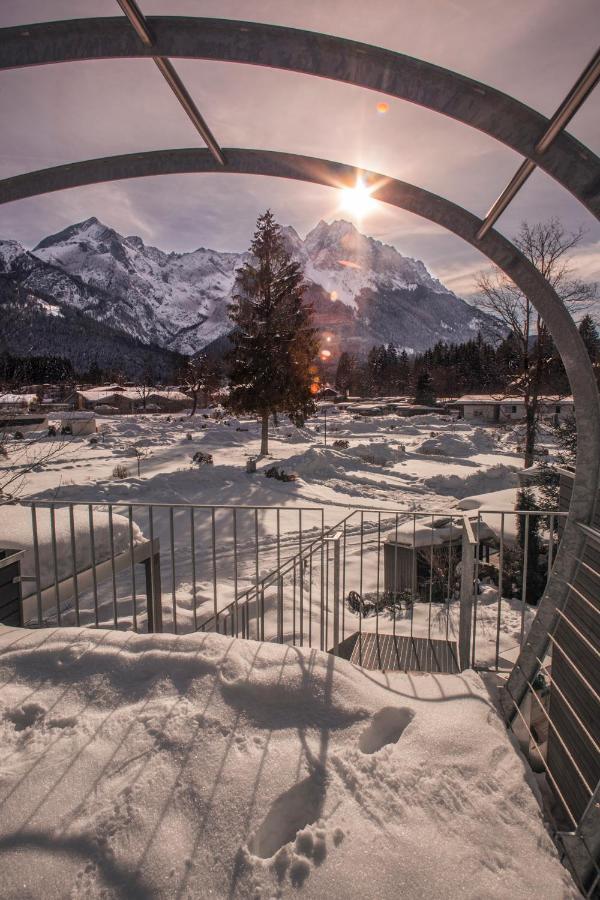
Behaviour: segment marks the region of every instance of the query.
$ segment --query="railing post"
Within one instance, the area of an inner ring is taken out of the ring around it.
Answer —
[[[337,531],[326,540],[333,545],[333,645],[332,650],[335,655],[339,655],[340,633],[340,585],[341,543],[342,531]],[[329,552],[327,556],[329,560]]]
[[[458,653],[460,670],[463,671],[470,667],[471,653],[471,641],[473,610],[475,552],[477,544],[471,523],[467,517],[463,517],[460,604]]]
[[[283,576],[279,576],[277,580],[277,638],[279,643],[283,643]]]
[[[148,633],[161,633],[163,629],[162,616],[162,600],[159,540],[155,538],[152,542],[152,555],[144,561],[147,599],[147,609]]]

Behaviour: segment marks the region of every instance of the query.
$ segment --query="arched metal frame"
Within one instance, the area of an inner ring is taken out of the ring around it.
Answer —
[[[585,538],[577,523],[591,522],[600,474],[600,403],[593,370],[587,352],[571,316],[548,282],[508,239],[492,229],[480,240],[476,237],[482,221],[458,205],[414,185],[332,161],[269,151],[228,148],[226,152],[227,168],[222,168],[207,149],[180,149],[156,151],[96,159],[42,170],[0,181],[0,204],[44,193],[83,185],[134,177],[189,173],[253,174],[286,178],[332,187],[352,186],[359,174],[372,189],[373,198],[416,214],[437,224],[465,240],[483,253],[513,280],[530,299],[548,326],[564,363],[574,396],[579,440],[577,467],[569,516],[547,589],[528,638],[537,653],[556,616],[556,610],[564,607]],[[511,695],[520,700],[537,669],[535,654],[526,648],[511,675]]]
[[[600,161],[590,150],[562,130],[542,153],[536,148],[550,121],[510,96],[477,81],[405,55],[332,36],[277,26],[226,20],[173,17],[149,17],[147,23],[136,6],[133,14],[151,26],[152,44],[142,42],[123,17],[77,20],[21,26],[0,30],[0,69],[88,59],[149,57],[160,60],[175,57],[236,62],[284,69],[346,82],[413,102],[472,126],[516,150],[563,185],[594,215],[600,218]],[[423,216],[468,241],[502,269],[530,299],[546,322],[566,367],[576,406],[579,442],[576,473],[569,516],[551,577],[525,645],[509,679],[510,695],[519,703],[537,669],[536,655],[542,655],[548,634],[566,601],[585,540],[578,524],[592,521],[600,471],[600,401],[590,360],[573,321],[551,286],[512,243],[463,208],[410,184],[372,173],[360,174],[374,186],[373,197]],[[267,151],[231,149],[225,151],[225,168],[205,150],[167,150],[87,161],[18,176],[0,182],[0,203],[54,190],[121,178],[182,172],[219,172],[271,175],[333,186],[353,183],[358,172],[352,167],[330,161]]]
[[[591,150],[564,131],[556,136],[550,146],[541,153],[535,149],[550,121],[533,109],[504,93],[478,81],[407,55],[335,36],[268,24],[206,18],[148,16],[147,21],[154,37],[153,46],[143,44],[124,16],[70,20],[13,27],[0,30],[0,70],[72,61],[124,58],[180,58],[232,62],[269,67],[318,76],[362,87],[405,100],[435,111],[482,131],[533,162],[567,189],[596,217],[600,217],[600,160]]]

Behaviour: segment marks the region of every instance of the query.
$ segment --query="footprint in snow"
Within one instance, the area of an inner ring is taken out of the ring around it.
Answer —
[[[373,754],[389,744],[397,742],[414,717],[414,711],[407,707],[383,707],[373,718],[370,724],[361,734],[359,740],[359,749],[366,754]]]
[[[16,731],[22,731],[34,725],[43,718],[47,710],[41,704],[34,702],[28,702],[19,707],[14,708],[5,712],[4,718],[12,723]]]
[[[295,840],[299,832],[316,822],[321,816],[325,798],[325,778],[321,771],[315,770],[312,774],[283,793],[274,801],[265,818],[249,844],[249,848],[253,855],[266,859],[273,857],[283,846]]]

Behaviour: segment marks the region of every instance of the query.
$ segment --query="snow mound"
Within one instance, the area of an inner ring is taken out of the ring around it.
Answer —
[[[16,505],[4,507],[0,523],[0,548],[27,551],[21,562],[21,574],[35,577],[35,563],[33,547],[33,530],[32,513],[29,507]],[[54,557],[52,541],[50,508],[37,508],[36,519],[41,579],[41,591],[54,583]],[[73,566],[69,509],[65,507],[55,510],[57,580],[61,581],[73,574]],[[79,573],[93,564],[88,509],[75,506],[73,514],[77,569]],[[109,513],[95,510],[93,515],[94,537],[94,551],[96,563],[101,563],[111,557]],[[113,543],[116,555],[129,549],[130,538],[128,517],[114,513],[113,518]],[[27,581],[22,584],[22,596],[29,596],[37,590],[34,582]],[[144,538],[139,527],[133,522],[133,544],[140,543]]]
[[[515,487],[518,482],[518,471],[516,467],[499,464],[480,470],[465,477],[461,477],[457,475],[438,475],[427,478],[424,483],[431,490],[442,495],[455,497],[459,499],[475,495],[499,491]]]
[[[289,898],[303,886],[305,897],[378,898],[413,897],[574,898],[578,895],[548,836],[523,766],[478,675],[412,677],[361,671],[340,659],[313,650],[241,641],[210,634],[182,637],[73,629],[29,631],[0,628],[0,660],[4,682],[0,720],[4,807],[0,823],[0,860],[3,897],[144,897]]]
[[[497,451],[498,447],[497,435],[493,431],[478,427],[474,429],[470,436],[470,439],[479,452],[486,453]]]
[[[467,457],[477,453],[477,448],[473,442],[468,437],[461,435],[446,432],[426,439],[414,447],[415,452],[430,455],[457,457]]]
[[[404,451],[399,447],[388,443],[384,441],[374,441],[371,443],[354,445],[345,451],[348,455],[357,457],[368,463],[380,466],[390,465],[400,460],[404,455]]]
[[[524,445],[526,437],[526,424],[517,424],[506,431],[499,439],[501,444],[516,445]],[[545,443],[549,442],[552,443],[556,441],[556,434],[553,428],[542,422],[538,422],[537,427],[537,438]]]
[[[445,415],[433,413],[419,415],[410,417],[410,421],[413,425],[422,426],[436,426],[442,428],[447,427],[453,424],[456,424],[456,420],[453,417]]]
[[[311,447],[305,452],[290,457],[280,466],[284,471],[296,475],[306,481],[316,479],[320,480],[337,477],[340,469],[348,466],[348,458],[344,452],[322,447]]]

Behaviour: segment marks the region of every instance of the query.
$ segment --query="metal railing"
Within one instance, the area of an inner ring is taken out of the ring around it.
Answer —
[[[356,509],[331,522],[335,508],[64,501],[36,500],[2,508],[30,518],[31,546],[21,563],[23,622],[30,625],[86,625],[142,631],[215,631],[242,638],[280,642],[338,652],[352,634],[388,634],[457,642],[462,667],[505,669],[511,667],[523,642],[541,581],[549,577],[554,555],[556,524],[562,514],[554,511],[456,510],[435,511]],[[532,558],[529,541],[533,521],[545,521],[544,572],[540,577],[541,556]],[[519,544],[517,521],[524,523]]]

